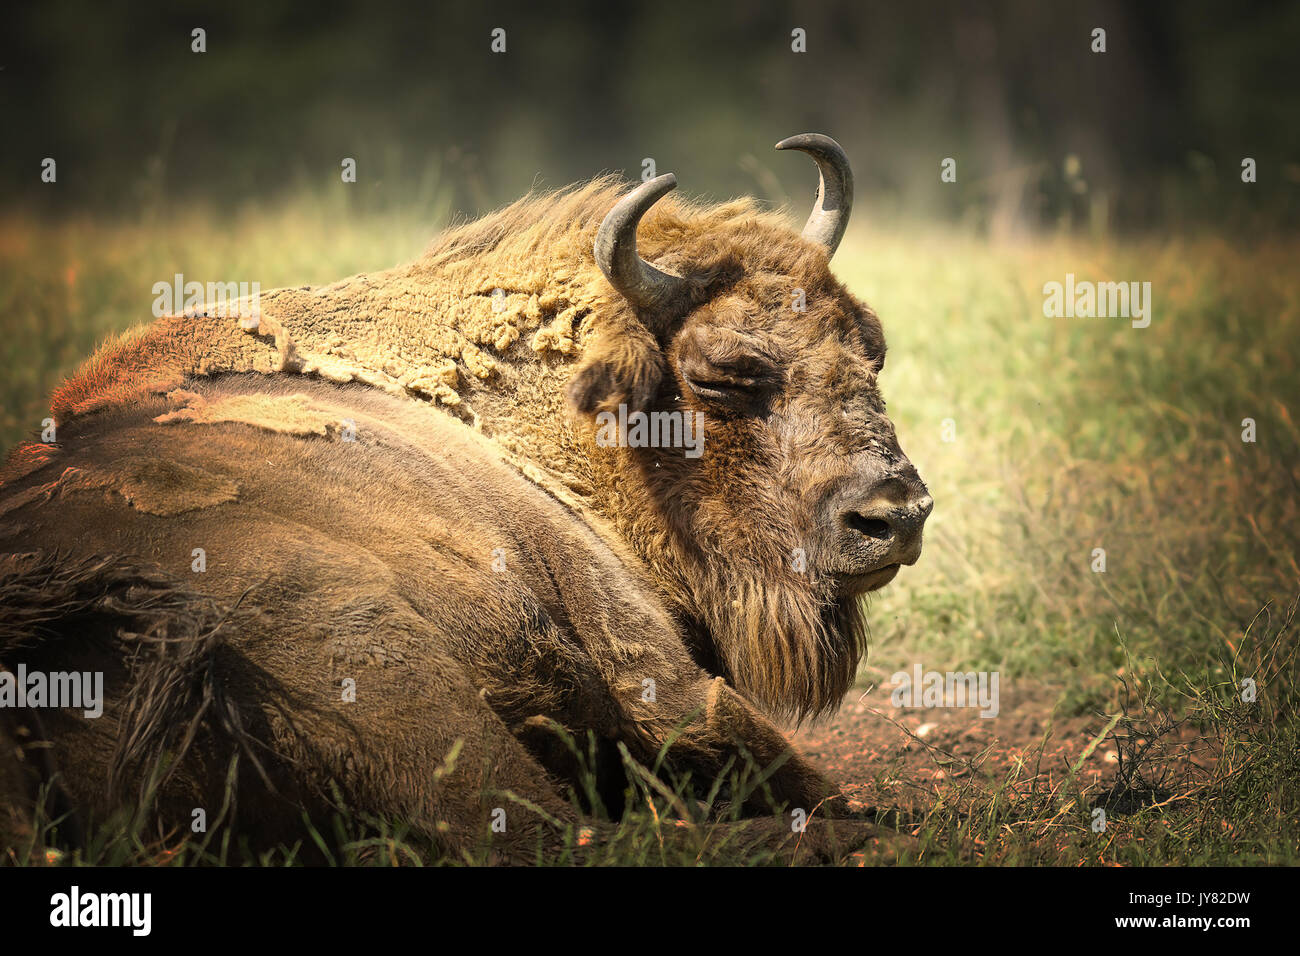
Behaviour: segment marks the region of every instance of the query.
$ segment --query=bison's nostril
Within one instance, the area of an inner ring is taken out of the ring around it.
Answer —
[[[867,536],[881,540],[889,538],[892,533],[891,526],[885,521],[875,518],[870,518],[858,512],[850,512],[847,517],[847,523],[854,529]]]

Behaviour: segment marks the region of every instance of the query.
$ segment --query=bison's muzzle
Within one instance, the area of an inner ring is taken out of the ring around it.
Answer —
[[[933,508],[933,500],[912,465],[906,464],[882,479],[868,477],[849,480],[829,501],[836,551],[835,578],[841,593],[860,593],[878,589],[891,581],[901,566],[915,564],[921,555],[923,526]]]

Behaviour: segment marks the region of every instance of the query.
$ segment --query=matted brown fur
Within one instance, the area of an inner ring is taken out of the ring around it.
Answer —
[[[862,595],[919,555],[919,533],[890,551],[847,523],[866,490],[892,481],[925,490],[899,447],[876,383],[886,353],[878,319],[832,276],[826,251],[747,199],[704,207],[669,196],[652,207],[638,230],[640,255],[683,279],[673,298],[648,311],[632,308],[597,268],[591,246],[602,219],[627,186],[609,178],[530,198],[442,234],[416,262],[328,285],[274,290],[224,316],[202,306],[111,339],[53,397],[59,443],[20,445],[0,471],[0,552],[63,548],[72,563],[99,555],[146,556],[171,576],[187,578],[192,547],[207,548],[211,564],[194,586],[217,606],[248,611],[177,669],[118,674],[104,722],[63,720],[55,728],[74,802],[108,812],[102,794],[122,776],[109,756],[125,732],[194,713],[178,695],[202,661],[221,651],[233,700],[287,804],[327,801],[328,784],[343,781],[352,806],[405,820],[463,850],[481,838],[502,788],[563,821],[570,810],[551,783],[569,773],[546,729],[554,725],[627,749],[633,759],[711,778],[743,754],[773,769],[768,788],[778,803],[843,810],[843,802],[758,711],[801,719],[834,710],[850,686],[865,646]],[[698,458],[677,447],[603,447],[596,442],[596,413],[619,409],[699,416],[706,445]],[[216,746],[167,795],[179,807],[220,785],[232,751]],[[42,652],[65,667],[99,661],[66,633]],[[533,851],[530,823],[504,837],[511,853]],[[361,688],[353,710],[340,705],[339,681],[352,674]],[[39,596],[20,579],[0,595],[22,594],[42,614]],[[300,822],[281,805],[257,819]],[[466,750],[454,775],[444,764],[463,742]]]
[[[183,750],[191,723],[206,713],[200,742],[159,795],[160,834],[187,830],[192,807],[216,814],[232,759],[251,763],[232,726],[246,731],[267,774],[241,772],[236,832],[265,847],[301,840],[302,808],[328,809],[337,783],[346,807],[407,824],[459,856],[492,835],[494,851],[527,860],[544,840],[552,852],[563,831],[539,833],[540,820],[574,821],[561,785],[578,786],[548,730],[556,724],[582,743],[589,733],[617,760],[620,745],[635,762],[708,781],[746,755],[768,769],[772,798],[812,811],[834,791],[740,695],[692,661],[677,626],[632,553],[596,516],[578,514],[506,463],[497,445],[436,410],[363,386],[242,373],[193,383],[192,394],[150,397],[71,420],[62,427],[55,459],[0,488],[0,555],[38,547],[41,553],[0,564],[0,618],[21,625],[0,644],[5,665],[105,674],[103,716],[92,720],[70,711],[45,711],[50,755],[81,821],[95,822],[122,808],[115,781],[144,785],[146,756],[165,740]],[[143,473],[132,479],[165,486],[174,501],[198,489],[196,508],[142,514],[116,488],[115,464],[132,455],[172,462],[176,471]],[[355,424],[354,440],[269,427],[264,415],[279,402]],[[259,397],[257,422],[165,420],[179,398],[188,407],[236,408],[243,397]],[[111,562],[80,555],[146,555],[155,566],[148,580],[186,582],[143,592]],[[149,645],[153,630],[184,641],[154,666],[133,666],[132,648]],[[211,502],[207,476],[239,480],[234,499]],[[489,829],[499,807],[510,815],[506,833]],[[217,691],[230,705],[207,708],[206,697]],[[196,546],[207,556],[201,572],[191,564]]]
[[[834,709],[850,685],[864,647],[859,598],[838,596],[825,574],[791,572],[790,553],[811,533],[788,503],[790,482],[803,494],[844,475],[837,465],[796,476],[797,461],[753,462],[771,455],[731,422],[709,420],[710,453],[699,467],[663,449],[597,449],[591,441],[592,412],[626,403],[630,408],[683,409],[682,387],[668,371],[674,340],[688,317],[762,341],[786,375],[824,380],[826,401],[852,403],[862,384],[872,386],[885,349],[877,320],[830,275],[825,249],[794,234],[783,214],[762,211],[748,198],[706,207],[669,196],[649,210],[637,235],[642,256],[687,278],[687,296],[656,315],[637,315],[599,272],[591,252],[595,230],[626,184],[608,177],[552,194],[531,196],[472,223],[445,231],[416,262],[318,288],[288,288],[261,294],[261,328],[245,333],[233,317],[168,317],[111,341],[53,396],[58,421],[147,393],[178,389],[192,376],[232,371],[294,372],[373,385],[393,393],[441,404],[512,453],[530,474],[552,478],[609,518],[649,565],[693,635],[697,653],[776,714],[802,716]],[[788,308],[792,289],[803,288],[810,310],[798,315]],[[836,431],[816,436],[816,444],[832,449],[848,439]],[[745,498],[740,512],[720,506],[722,497]]]

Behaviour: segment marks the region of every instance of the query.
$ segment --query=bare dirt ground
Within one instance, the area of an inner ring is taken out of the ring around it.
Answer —
[[[1126,720],[1096,741],[1111,721],[1103,714],[1063,716],[1056,707],[1059,693],[1046,686],[1022,685],[1002,692],[998,716],[981,718],[978,707],[898,708],[890,699],[893,686],[887,683],[864,693],[859,687],[845,701],[839,713],[828,721],[789,732],[793,745],[841,787],[848,799],[890,821],[904,834],[916,834],[936,814],[954,814],[956,820],[984,810],[999,787],[1007,807],[1024,806],[1024,825],[1047,833],[1056,828],[1052,816],[1061,806],[1074,806],[1074,823],[1100,805],[1111,819],[1170,799],[1213,770],[1213,749],[1188,726],[1162,727],[1158,733],[1145,733]],[[892,854],[907,845],[886,837],[865,847],[868,859],[877,851]],[[982,857],[984,840],[976,835],[964,855]],[[1070,797],[1077,790],[1083,796],[1083,810]]]

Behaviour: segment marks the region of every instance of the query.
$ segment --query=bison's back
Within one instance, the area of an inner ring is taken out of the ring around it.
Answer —
[[[43,711],[37,731],[56,742],[52,754],[72,805],[106,810],[124,790],[137,791],[164,752],[187,751],[186,761],[164,789],[164,806],[186,822],[195,805],[217,814],[230,756],[241,753],[241,779],[255,781],[257,822],[296,821],[296,805],[324,799],[331,779],[368,808],[403,814],[421,826],[478,832],[482,808],[470,795],[492,785],[548,799],[540,771],[516,742],[539,717],[608,737],[635,738],[642,679],[658,678],[666,688],[698,676],[671,624],[631,560],[592,525],[512,467],[491,443],[441,412],[358,386],[332,386],[295,377],[233,376],[193,384],[191,389],[77,419],[60,428],[57,446],[29,446],[11,458],[0,493],[0,612],[0,667],[104,671],[106,715],[96,721],[71,712]],[[468,755],[449,775],[443,762],[458,740]]]

